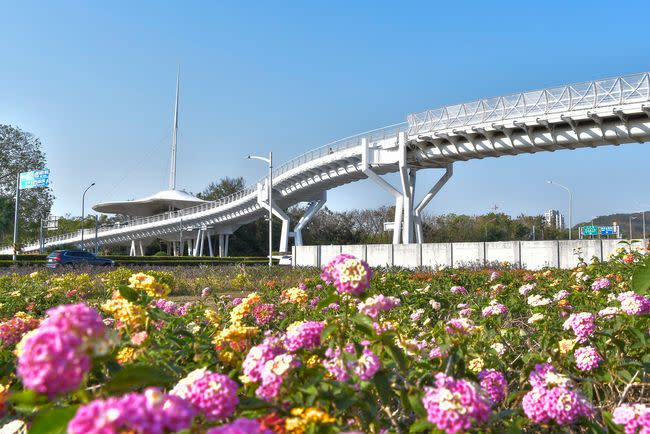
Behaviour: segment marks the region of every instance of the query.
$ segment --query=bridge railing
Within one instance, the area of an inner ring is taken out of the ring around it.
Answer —
[[[638,74],[575,84],[479,100],[467,103],[449,106],[408,115],[409,134],[413,135],[451,128],[542,115],[626,104],[650,101],[650,73]]]
[[[396,124],[358,134],[334,141],[305,153],[282,164],[273,171],[273,177],[275,178],[289,171],[306,163],[326,156],[327,155],[350,149],[360,145],[362,138],[366,138],[370,141],[380,140],[392,137],[396,137],[399,132],[407,132],[408,123],[404,122]],[[260,182],[265,184],[267,177],[265,177]]]

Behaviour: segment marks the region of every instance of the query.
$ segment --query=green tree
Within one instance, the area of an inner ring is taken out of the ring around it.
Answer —
[[[10,220],[8,229],[5,222],[6,208],[10,208],[13,214],[13,197],[15,196],[16,178],[19,172],[43,169],[46,167],[46,160],[41,148],[41,141],[32,134],[12,126],[0,124],[0,197],[4,199],[0,203],[3,210],[0,214],[0,243],[5,244],[11,243],[13,234],[13,217]],[[40,219],[45,217],[50,211],[54,197],[50,188],[40,187],[21,191],[19,230],[19,241],[31,240],[38,236]]]
[[[216,182],[212,182],[201,192],[197,194],[197,197],[204,200],[214,201],[242,190],[246,187],[245,181],[243,177],[232,178],[228,177],[225,177]]]

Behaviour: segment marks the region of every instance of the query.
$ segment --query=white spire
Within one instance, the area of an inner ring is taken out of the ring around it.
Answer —
[[[176,186],[176,165],[177,143],[178,116],[179,100],[179,90],[180,70],[180,66],[179,64],[177,75],[176,92],[175,107],[173,129],[172,145],[171,154],[170,174],[169,185],[169,190],[175,190]]]

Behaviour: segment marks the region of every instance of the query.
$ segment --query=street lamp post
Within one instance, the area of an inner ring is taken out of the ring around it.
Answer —
[[[84,228],[85,206],[85,197],[86,193],[89,189],[95,185],[95,182],[94,182],[88,186],[84,191],[82,197],[82,205],[81,226],[81,249],[84,250],[83,244],[84,240]]]
[[[629,239],[632,240],[633,236],[632,220],[636,219],[636,217],[631,215],[630,214],[629,221]]]
[[[547,183],[557,186],[564,189],[568,192],[569,198],[569,240],[573,239],[572,238],[572,207],[573,209],[572,202],[572,194],[571,190],[567,187],[563,185],[550,180],[548,180]]]
[[[272,160],[272,152],[269,152],[269,156],[267,159],[266,157],[249,155],[247,158],[250,159],[256,159],[261,160],[267,162],[269,167],[268,182],[268,196],[269,214],[268,218],[269,222],[269,267],[272,267],[272,167],[273,169]]]

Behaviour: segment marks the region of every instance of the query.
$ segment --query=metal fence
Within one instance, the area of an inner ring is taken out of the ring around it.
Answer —
[[[650,73],[638,74],[570,85],[485,99],[426,111],[408,115],[409,134],[413,135],[451,128],[519,118],[569,112],[575,110],[583,110],[595,108],[650,101]]]

